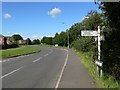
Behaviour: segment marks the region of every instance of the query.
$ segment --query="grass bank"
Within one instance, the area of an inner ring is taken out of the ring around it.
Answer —
[[[0,58],[5,58],[18,56],[32,53],[39,52],[41,50],[35,46],[34,47],[32,46],[20,46],[22,47],[8,49],[4,50],[0,50]]]
[[[80,59],[81,63],[85,66],[88,71],[90,75],[93,79],[96,84],[97,84],[98,88],[116,88],[120,89],[120,83],[119,85],[118,81],[115,80],[112,76],[106,75],[103,74],[103,77],[100,77],[97,72],[96,70],[96,66],[94,62],[93,61],[92,56],[91,58],[91,53],[89,52],[85,53],[81,52],[77,52],[76,50],[76,52]]]

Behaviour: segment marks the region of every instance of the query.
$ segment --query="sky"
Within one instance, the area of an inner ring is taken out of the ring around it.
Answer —
[[[93,2],[2,2],[2,34],[5,36],[11,36],[14,34],[20,34],[24,39],[29,38],[33,40],[34,39],[40,38],[44,36],[54,36],[56,32],[66,31],[68,29],[73,25],[76,23],[81,22],[87,13],[91,10],[95,10],[99,12],[101,12],[102,11],[98,9],[98,5],[97,5]]]

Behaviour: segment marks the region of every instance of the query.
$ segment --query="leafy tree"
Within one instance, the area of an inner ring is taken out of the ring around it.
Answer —
[[[79,38],[80,34],[80,29],[81,23],[77,23],[75,24],[69,29],[67,33],[68,33],[69,37],[69,42],[70,44],[75,40]]]
[[[54,39],[54,44],[59,44],[59,39],[60,35],[57,33],[56,32]]]
[[[97,30],[97,27],[101,25],[103,21],[102,18],[102,14],[99,13],[95,11],[92,11],[88,12],[89,13],[85,16],[89,18],[83,20],[83,22],[82,22],[85,27],[84,28],[88,30]]]
[[[11,37],[13,37],[14,41],[23,40],[22,36],[18,34],[15,34]]]
[[[32,44],[40,44],[40,40],[38,39],[36,39],[32,41]]]
[[[48,44],[48,45],[52,45],[53,43],[53,38],[51,37],[43,37],[43,40],[42,38],[41,43]]]
[[[31,45],[32,43],[30,39],[31,38],[28,38],[26,39],[27,45]]]
[[[58,44],[60,46],[68,46],[68,33],[66,32],[61,32],[59,35],[57,32],[54,38],[54,44]]]
[[[103,2],[105,3],[101,3],[100,7],[103,11],[105,16],[107,19],[106,24],[107,22],[106,29],[105,40],[102,44],[103,48],[102,49],[102,59],[104,63],[103,67],[104,71],[110,74],[115,77],[117,78],[115,79],[120,79],[120,57],[119,59],[120,55],[120,39],[119,41],[120,35],[120,12],[119,14],[120,10],[120,2],[111,3],[109,2]]]

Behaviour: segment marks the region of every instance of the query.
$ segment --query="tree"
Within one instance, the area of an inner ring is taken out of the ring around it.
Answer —
[[[120,57],[119,59],[120,55],[120,39],[119,41],[120,35],[120,12],[119,14],[120,10],[120,2],[116,2],[112,3],[108,2],[103,2],[105,3],[101,3],[100,7],[102,11],[103,9],[104,14],[107,19],[106,31],[105,40],[102,44],[103,48],[102,49],[102,61],[104,62],[103,67],[104,71],[110,74],[116,78],[116,79],[120,79]]]
[[[15,34],[11,37],[13,37],[14,41],[23,40],[22,36],[18,34]]]
[[[53,42],[53,38],[51,37],[43,37],[41,41],[41,43],[48,44],[48,45],[52,45],[53,44],[52,40]]]
[[[31,38],[28,38],[26,39],[27,45],[31,45],[32,43],[30,39]]]
[[[68,40],[68,36],[67,32],[61,32],[60,34],[56,33],[54,39],[54,44],[58,44],[60,46],[68,46],[68,42],[67,44]]]
[[[32,44],[40,44],[40,40],[38,39],[36,39],[32,41]]]
[[[54,44],[59,44],[59,35],[60,34],[56,33],[54,39]]]

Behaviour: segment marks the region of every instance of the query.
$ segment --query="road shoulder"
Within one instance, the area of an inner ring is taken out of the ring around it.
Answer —
[[[87,71],[82,64],[81,64],[79,59],[73,50],[69,50],[69,54],[68,61],[62,76],[59,86],[59,88],[96,88],[95,84],[94,84],[92,79],[89,75]]]

